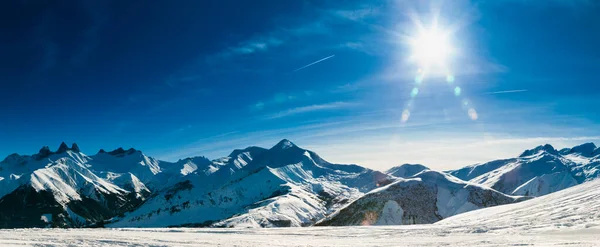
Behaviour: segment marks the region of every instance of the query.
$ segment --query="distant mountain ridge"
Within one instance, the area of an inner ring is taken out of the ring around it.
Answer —
[[[478,164],[443,173],[429,170],[426,166],[407,164],[391,168],[384,173],[359,166],[330,163],[312,151],[300,148],[285,138],[271,148],[251,147],[233,150],[228,156],[212,160],[201,156],[182,159],[175,162],[161,161],[146,155],[140,150],[119,148],[109,151],[102,150],[91,156],[82,153],[78,145],[62,143],[55,152],[46,146],[34,155],[11,154],[0,162],[0,228],[35,227],[155,227],[178,226],[213,227],[263,227],[310,226],[315,224],[338,225],[362,224],[367,215],[369,224],[401,224],[430,223],[461,213],[485,207],[510,203],[554,192],[594,179],[600,175],[600,150],[592,142],[558,151],[550,145],[543,145],[523,152],[519,157]]]
[[[160,161],[145,155],[140,150],[119,148],[109,152],[102,150],[91,156],[84,155],[75,143],[70,148],[63,142],[55,152],[44,146],[37,155],[10,155],[0,163],[0,228],[25,227],[77,227],[109,224],[113,226],[242,226],[265,227],[310,225],[354,199],[380,185],[390,183],[393,178],[380,172],[354,165],[340,165],[329,163],[313,152],[299,148],[288,140],[283,140],[270,149],[256,147],[234,150],[229,156],[211,161],[204,157],[192,157],[173,162]]]
[[[571,148],[566,148],[559,151],[549,144],[539,146],[533,149],[524,151],[519,157],[494,161],[478,164],[447,172],[463,180],[488,186],[504,193],[515,195],[539,196],[558,191],[597,178],[600,174],[600,150],[592,143],[587,143]]]
[[[110,226],[117,227],[133,226],[138,227],[189,226],[245,227],[309,226],[353,200],[381,184],[390,183],[392,178],[382,173],[354,165],[338,165],[327,162],[313,152],[303,149],[284,139],[270,149],[252,147],[232,152],[230,156],[216,160],[217,170],[210,174],[198,174],[186,177],[173,188],[162,191],[135,211]]]

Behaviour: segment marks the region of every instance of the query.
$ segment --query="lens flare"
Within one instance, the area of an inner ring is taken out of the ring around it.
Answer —
[[[468,114],[471,119],[475,121],[476,120],[478,119],[478,115],[475,109],[471,108],[468,110]]]
[[[423,81],[423,75],[419,74],[420,75],[415,76],[415,83],[417,84],[421,84]]]
[[[419,92],[419,89],[415,87],[416,88],[413,88],[410,94],[413,98],[417,96]]]
[[[402,123],[406,123],[408,120],[410,116],[410,111],[407,109],[406,109],[402,112],[401,121]]]
[[[450,92],[454,94],[460,108],[467,113],[470,119],[474,121],[479,118],[477,111],[474,108],[473,102],[465,96],[462,89],[459,85],[464,85],[456,81],[455,73],[452,69],[451,63],[463,55],[461,49],[456,49],[455,45],[461,45],[453,38],[461,38],[455,35],[458,30],[454,25],[447,26],[440,25],[438,16],[434,16],[433,20],[427,26],[418,18],[414,19],[416,26],[415,32],[407,38],[407,44],[411,46],[412,50],[409,60],[417,66],[413,87],[410,91],[410,95],[407,106],[403,109],[401,120],[403,124],[409,120],[411,112],[415,110],[410,104],[416,99],[421,90],[425,89],[422,84],[425,83],[425,79],[429,80],[430,78],[442,83],[446,83]],[[447,112],[445,108],[444,113],[447,119]]]
[[[454,92],[455,96],[460,96],[462,91],[460,87],[459,88],[458,86],[454,88]]]

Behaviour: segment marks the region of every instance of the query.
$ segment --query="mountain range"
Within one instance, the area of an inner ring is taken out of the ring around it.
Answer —
[[[77,143],[69,146],[63,142],[55,152],[44,146],[37,154],[29,155],[11,154],[0,162],[0,228],[47,227],[285,227],[323,225],[380,225],[433,223],[454,215],[487,207],[518,202],[564,189],[592,180],[599,175],[600,151],[592,142],[560,151],[546,144],[524,152],[519,157],[472,165],[456,170],[440,172],[431,170],[422,165],[402,165],[382,172],[355,165],[334,164],[325,160],[314,152],[299,147],[284,139],[271,148],[251,147],[235,150],[225,157],[213,160],[203,157],[192,157],[173,162],[161,161],[148,156],[139,150],[119,148],[109,152],[102,150],[91,156],[82,153]]]

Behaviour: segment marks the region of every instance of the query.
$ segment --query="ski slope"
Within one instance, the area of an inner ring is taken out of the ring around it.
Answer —
[[[600,178],[592,181],[547,195],[519,203],[512,204],[478,210],[454,216],[436,223],[439,225],[452,226],[469,225],[476,228],[480,231],[500,230],[509,232],[559,230],[564,229],[572,230],[575,229],[581,229],[600,228]]]
[[[0,230],[0,246],[37,246],[42,245],[71,246],[129,246],[133,245],[150,246],[331,246],[596,246],[600,245],[600,180],[594,180],[565,190],[523,202],[478,210],[448,218],[435,224],[425,225],[383,226],[280,228],[225,229],[187,228],[135,229],[32,229]]]

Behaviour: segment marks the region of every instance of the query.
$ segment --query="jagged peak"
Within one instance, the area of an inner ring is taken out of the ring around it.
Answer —
[[[70,147],[64,142],[62,142],[56,152],[51,151],[49,147],[50,146],[44,146],[40,149],[38,153],[32,156],[37,160],[40,160],[48,157],[51,156],[49,155],[66,153],[67,151],[80,152],[80,150],[77,144],[75,143],[72,144],[72,147]]]
[[[536,148],[524,151],[519,157],[522,157],[534,155],[540,152],[545,152],[551,154],[558,154],[558,152],[553,146],[549,144],[544,144],[546,145],[541,145],[536,147]]]
[[[100,149],[98,153],[101,154],[107,154],[120,157],[133,154],[137,152],[142,152],[133,148],[130,148],[126,150],[124,148],[120,147],[110,152],[106,152],[104,149]]]
[[[63,153],[69,150],[70,150],[70,149],[65,142],[62,142],[59,147],[56,153]]]
[[[71,149],[73,152],[81,152],[80,148],[79,147],[76,143],[73,143]]]
[[[184,159],[181,159],[177,162],[189,162],[187,161],[197,162],[201,161],[202,162],[211,162],[209,161],[211,160],[204,156],[196,156],[192,157],[188,157]]]
[[[50,146],[44,146],[39,150],[38,154],[44,156],[44,155],[48,155],[52,153],[49,147]]]
[[[297,146],[293,143],[287,139],[283,139],[272,148],[272,149],[277,150],[283,150],[291,148],[297,148]]]
[[[585,143],[574,147],[569,150],[569,153],[575,153],[579,154],[583,156],[589,157],[593,156],[597,148],[595,144],[591,142],[587,143]]]

